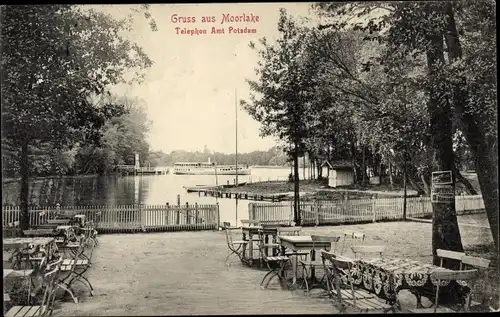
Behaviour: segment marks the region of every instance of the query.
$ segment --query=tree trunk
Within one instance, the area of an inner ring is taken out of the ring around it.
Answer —
[[[446,94],[445,86],[437,75],[438,70],[444,62],[443,38],[441,34],[428,34],[427,39],[430,46],[426,51],[429,76],[431,80],[430,89],[430,96],[428,102],[428,110],[430,118],[431,142],[436,154],[435,156],[438,170],[443,171],[453,171],[454,163],[454,156],[452,144],[452,133],[451,108],[448,100]],[[455,190],[455,176],[452,177],[451,191],[453,194],[453,198],[439,203],[433,203],[432,241],[433,261],[434,265],[439,265],[440,261],[436,254],[436,250],[440,249],[463,252],[463,248],[456,215],[454,194]],[[444,259],[443,266],[452,269],[458,269],[460,261]]]
[[[363,186],[366,185],[366,173],[365,156],[365,147],[363,144],[362,149],[362,184]]]
[[[322,179],[322,167],[319,161],[316,161],[316,166],[318,179]]]
[[[468,179],[463,176],[457,168],[455,168],[454,173],[456,175],[458,182],[462,183],[466,189],[467,193],[470,195],[478,195],[478,194],[476,190],[469,181]]]
[[[423,174],[420,175],[421,179],[421,180],[423,184],[425,196],[430,196],[430,187],[425,178]]]
[[[390,189],[392,190],[394,189],[393,176],[392,165],[390,161],[389,164],[388,169],[389,169],[388,173],[390,185]]]
[[[29,212],[28,208],[29,202],[29,180],[30,176],[29,155],[29,145],[28,140],[23,140],[21,145],[20,160],[21,189],[20,190],[20,214],[19,225],[21,230],[26,230],[30,228],[29,219]]]
[[[294,221],[296,225],[300,225],[301,223],[301,217],[299,207],[300,209],[299,190],[300,190],[299,185],[299,169],[298,162],[299,164],[298,151],[298,142],[295,142],[294,157]]]
[[[500,261],[499,213],[498,188],[498,147],[496,138],[489,144],[486,136],[479,125],[481,121],[471,112],[466,110],[466,105],[468,97],[466,77],[461,77],[459,81],[454,85],[453,96],[456,109],[460,116],[463,123],[464,133],[474,157],[480,187],[497,254],[498,260]],[[445,3],[445,7],[447,18],[446,33],[445,37],[448,49],[448,55],[450,63],[462,58],[462,50],[460,41],[455,22],[453,10],[453,3]]]
[[[304,153],[303,160],[303,178],[305,181],[306,177],[306,157]]]

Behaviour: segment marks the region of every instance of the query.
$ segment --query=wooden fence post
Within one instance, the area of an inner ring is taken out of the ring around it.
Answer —
[[[198,204],[199,203],[195,202],[195,224],[198,224]]]
[[[168,215],[170,212],[170,206],[168,202],[166,205],[166,209],[167,215],[165,217],[165,225],[168,226],[169,224],[168,222],[169,218],[168,220]]]
[[[218,229],[220,225],[220,215],[219,208],[219,204],[217,201],[216,206],[217,221],[217,225],[216,228]]]
[[[189,208],[189,204],[190,203],[186,202],[186,224],[190,224],[190,215]]]
[[[176,224],[179,225],[180,223],[180,206],[176,206]]]
[[[421,206],[422,210],[422,216],[426,216],[425,213],[425,200],[423,196],[424,195],[420,195]]]
[[[317,202],[317,200],[314,204],[315,212],[316,210],[315,215],[315,225],[318,226],[319,224],[319,206]]]
[[[373,219],[372,217],[372,222],[375,223],[376,221],[376,201],[375,196],[372,196],[372,215]]]

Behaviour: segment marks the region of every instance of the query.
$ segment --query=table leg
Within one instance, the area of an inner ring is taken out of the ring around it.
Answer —
[[[415,292],[416,300],[417,300],[416,307],[417,309],[422,308],[423,308],[422,301],[422,296],[420,294],[416,293]]]
[[[297,281],[297,258],[296,256],[292,256],[292,273],[293,279],[292,284],[295,285]]]
[[[253,234],[251,233],[249,233],[249,262],[252,267],[253,264]]]
[[[311,281],[315,281],[315,269],[314,264],[311,268]],[[316,253],[314,249],[312,250],[311,251],[311,261],[315,261],[315,255]]]

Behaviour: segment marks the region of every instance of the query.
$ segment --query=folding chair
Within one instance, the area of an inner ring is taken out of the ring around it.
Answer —
[[[473,280],[477,278],[478,274],[479,273],[477,269],[467,270],[457,270],[457,271],[445,269],[435,270],[435,271],[431,273],[431,278],[437,280],[437,283],[435,296],[434,307],[428,308],[419,308],[411,309],[410,312],[415,313],[424,313],[451,312],[465,312],[469,311],[471,302],[471,298],[473,293],[473,287],[470,287],[470,291],[468,297],[463,305],[458,303],[457,311],[451,307],[443,306],[439,306],[439,293],[440,285],[441,281],[462,281],[468,284]]]
[[[346,231],[345,233],[344,231],[344,237],[340,254],[344,254],[346,240],[350,240],[351,242],[351,246],[354,245],[363,244],[365,239],[365,233],[359,232]]]
[[[356,245],[351,247],[352,250],[356,259],[360,253],[362,255],[367,254],[374,254],[374,253],[382,257],[384,252],[385,252],[386,246],[382,245]]]
[[[320,268],[324,267],[322,259],[315,260],[313,261],[310,257],[309,260],[301,260],[300,263],[302,267],[303,271],[303,282],[306,287],[306,292],[310,293],[309,292],[309,286],[308,281],[309,272],[313,269]],[[313,241],[313,250],[314,248],[314,242],[330,242],[331,244],[330,251],[334,252],[336,250],[336,246],[340,239],[340,236],[326,236],[312,235],[311,237]],[[325,279],[326,271],[320,281],[320,284]]]
[[[259,255],[260,259],[263,260],[263,257],[269,255],[269,249],[272,256],[279,255],[280,251],[281,244],[273,241],[275,240],[273,238],[270,242],[269,236],[276,236],[277,238],[278,232],[278,226],[270,225],[266,225],[268,226],[263,226],[263,229],[259,230],[257,245],[258,244]],[[262,268],[262,260],[259,266]],[[266,243],[266,236],[269,239]]]
[[[235,230],[235,229],[239,230],[241,228],[230,228],[230,223],[226,222],[224,222],[224,229],[226,237],[226,241],[229,249],[229,252],[227,256],[225,262],[227,266],[228,264],[229,266],[228,261],[231,256],[237,256],[243,264],[244,262],[245,264],[245,256],[244,256],[246,248],[248,241],[239,240],[233,241],[231,230]]]
[[[284,281],[286,280],[285,271],[286,264],[290,261],[289,257],[285,255],[270,256],[266,255],[265,250],[265,243],[259,243],[259,247],[262,259],[266,265],[269,271],[263,278],[260,284],[261,289],[266,289],[271,281],[274,277],[278,277],[281,288],[285,287],[284,286]],[[259,235],[262,241],[264,241],[264,234],[262,230],[259,230]],[[267,278],[267,283],[264,284]]]
[[[321,250],[321,254],[325,272],[327,275],[327,283],[328,293],[331,298],[337,300],[341,307],[341,312],[344,312],[346,308],[346,304],[351,306],[356,309],[363,311],[361,312],[378,311],[382,310],[385,313],[391,310],[395,313],[395,307],[384,302],[374,294],[353,285],[352,271],[351,270],[354,263],[352,259],[340,256],[336,257],[333,253]],[[346,274],[345,278],[342,278],[341,274]]]
[[[75,294],[72,288],[72,283],[78,281],[87,287],[91,296],[93,296],[93,289],[92,285],[85,275],[86,271],[90,268],[90,264],[88,259],[82,259],[82,255],[88,243],[89,243],[87,239],[84,238],[80,239],[78,249],[73,253],[73,257],[64,259],[61,265],[60,270],[61,274],[66,276],[59,277],[57,283],[57,288],[61,288],[67,292],[72,298],[75,303],[78,303],[78,299]]]
[[[482,291],[485,291],[485,279],[487,278],[485,275],[485,270],[489,268],[491,261],[483,258],[470,256],[463,256],[461,262],[461,270],[477,269],[480,276],[480,278],[471,285],[474,289],[474,294],[478,294]],[[486,308],[487,306],[486,301],[487,297],[483,295],[480,303],[471,299],[469,306],[471,308],[480,308],[478,307]]]
[[[97,235],[97,231],[95,229],[95,225],[93,221],[86,221],[85,224],[83,228],[79,228],[84,232],[85,237],[91,241],[94,247],[98,245]]]
[[[62,261],[61,257],[56,261],[47,265],[46,269],[46,273],[44,273],[42,285],[43,292],[43,296],[41,301],[41,305],[27,306],[14,306],[9,309],[5,315],[6,316],[24,316],[28,317],[35,316],[51,316],[53,312],[53,307],[55,299],[55,279],[59,270]]]

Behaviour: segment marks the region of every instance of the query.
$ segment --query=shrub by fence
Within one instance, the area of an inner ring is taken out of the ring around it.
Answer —
[[[404,198],[384,198],[380,199],[367,199],[351,200],[300,202],[300,208],[302,225],[345,224],[349,223],[372,222],[387,220],[396,220],[403,219],[403,210]],[[257,220],[269,223],[282,223],[290,224],[293,220],[293,200],[292,202],[270,203],[249,203],[249,220]],[[407,199],[407,207],[406,216],[410,218],[432,217],[432,205],[429,197],[413,197]],[[480,212],[484,211],[484,203],[481,195],[473,195],[469,196],[455,196],[457,214]]]
[[[29,213],[30,226],[34,226],[45,223],[51,219],[55,219],[59,214],[72,215],[81,214],[86,216],[86,219],[94,221],[99,232],[171,231],[190,230],[214,230],[218,229],[219,219],[219,204],[211,205],[186,204],[178,206],[168,204],[164,205],[128,205],[106,206],[54,206],[30,208]],[[20,206],[4,206],[2,212],[2,217],[3,227],[9,227],[9,224],[19,221]]]

